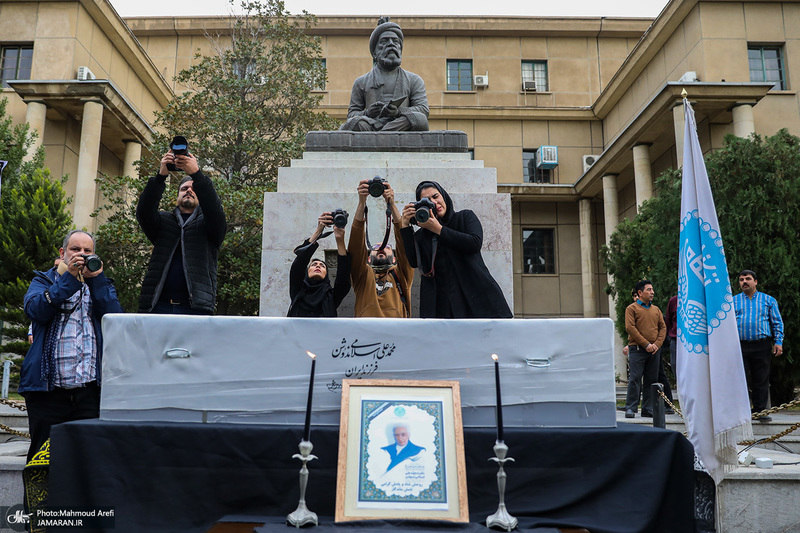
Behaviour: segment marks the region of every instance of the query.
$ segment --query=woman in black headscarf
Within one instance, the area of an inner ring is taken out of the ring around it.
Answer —
[[[411,267],[419,268],[422,275],[420,294],[420,317],[425,318],[509,318],[513,317],[500,287],[490,273],[481,256],[483,233],[481,222],[472,210],[455,211],[450,195],[435,181],[424,181],[416,187],[416,199],[427,198],[434,203],[430,218],[424,222],[416,221],[420,228],[416,233],[409,224],[416,211],[413,204],[407,204],[402,212],[401,233]]]
[[[336,284],[331,286],[327,265],[324,260],[317,258],[311,259],[318,246],[317,240],[321,235],[326,226],[332,225],[333,221],[331,212],[325,212],[318,218],[318,226],[312,236],[294,250],[296,255],[290,270],[290,292],[291,304],[286,316],[293,317],[337,317],[337,309],[350,290],[350,271],[351,259],[344,244],[344,228],[333,227],[333,231],[337,244],[338,251]]]

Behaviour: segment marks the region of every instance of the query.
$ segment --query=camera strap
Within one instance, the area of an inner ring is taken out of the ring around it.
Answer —
[[[392,211],[388,200],[387,199],[386,208],[386,228],[383,240],[380,246],[377,250],[379,251],[384,249],[388,241],[391,228],[391,219]],[[369,237],[368,224],[368,206],[364,205],[365,229],[365,240],[367,249],[371,252],[372,248]]]
[[[404,293],[398,276],[394,269],[391,269],[389,272],[395,280],[396,286],[398,290],[401,302],[405,306],[406,310],[406,318],[410,318],[411,314],[410,305],[407,300]]]
[[[438,237],[434,234],[432,238],[432,249],[431,264],[431,268],[429,272],[425,273],[422,267],[422,263],[420,251],[418,242],[415,237],[414,241],[417,258],[417,265],[419,266],[421,273],[423,277],[435,277],[435,261],[437,252],[438,242]]]

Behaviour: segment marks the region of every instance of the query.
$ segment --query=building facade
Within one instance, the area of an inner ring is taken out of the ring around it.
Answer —
[[[620,220],[634,216],[639,205],[653,194],[653,177],[682,161],[683,123],[680,92],[685,88],[696,110],[700,139],[705,152],[721,147],[724,135],[774,134],[781,127],[800,135],[800,101],[790,74],[800,71],[800,2],[672,0],[657,18],[395,17],[405,32],[403,67],[424,77],[428,94],[431,129],[465,130],[475,159],[497,169],[498,191],[512,194],[514,311],[516,317],[609,316],[609,301],[603,290],[607,280],[597,254]],[[187,90],[172,80],[177,73],[192,64],[196,52],[211,53],[208,36],[224,35],[230,23],[223,17],[120,18],[106,0],[1,1],[0,6],[0,45],[2,49],[2,97],[9,98],[14,119],[32,124],[46,150],[46,162],[55,175],[68,174],[76,225],[94,229],[95,220],[88,217],[99,201],[94,179],[100,173],[131,174],[133,161],[148,149],[154,114],[175,94]],[[335,118],[345,119],[353,79],[372,68],[367,41],[378,17],[321,17],[314,33],[320,36],[329,79],[322,92],[322,108]]]

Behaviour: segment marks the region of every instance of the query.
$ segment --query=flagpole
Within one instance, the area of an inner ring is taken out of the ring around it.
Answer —
[[[697,455],[717,485],[737,463],[737,443],[751,435],[750,408],[733,303],[733,298],[720,227],[707,172],[698,136],[695,116],[685,88],[681,91],[685,118],[681,197],[678,280],[678,324],[677,378],[688,435]]]

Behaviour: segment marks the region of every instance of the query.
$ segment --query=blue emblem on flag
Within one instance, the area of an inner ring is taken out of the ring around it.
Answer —
[[[678,328],[677,333],[684,345],[690,353],[709,354],[708,337],[721,323],[733,309],[733,298],[730,283],[727,277],[727,271],[722,241],[718,231],[700,217],[697,209],[685,214],[680,227],[680,260],[686,265],[678,280],[679,289]]]
[[[397,417],[404,417],[406,413],[405,409],[401,406],[399,406],[394,409],[394,415]]]

